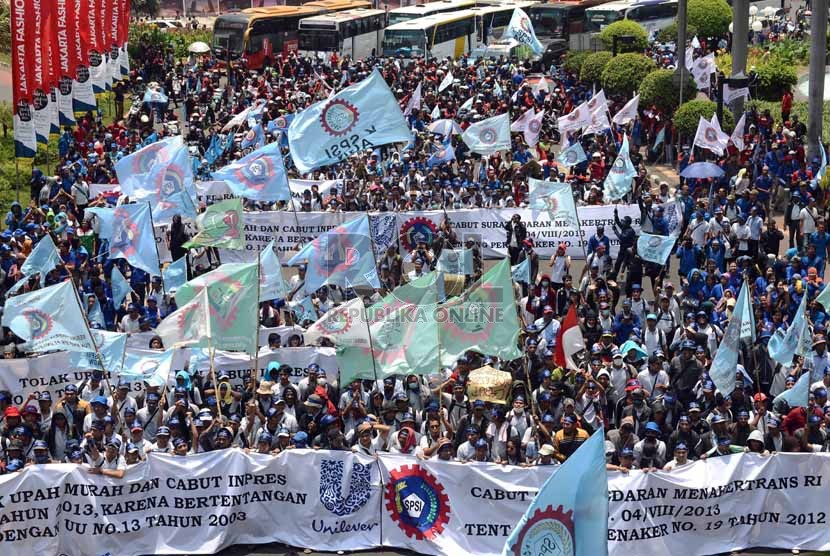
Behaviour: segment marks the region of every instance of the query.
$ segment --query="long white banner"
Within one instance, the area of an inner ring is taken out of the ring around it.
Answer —
[[[122,481],[87,474],[82,468],[68,465],[30,466],[21,472],[0,477],[0,539],[13,554],[117,554],[126,556],[151,553],[208,554],[233,544],[281,543],[320,550],[361,550],[385,546],[408,549],[421,554],[459,554],[496,555],[540,487],[557,466],[525,468],[418,460],[411,456],[384,455],[376,460],[346,452],[292,450],[275,457],[230,450],[182,457],[152,454],[149,461],[130,468]],[[830,469],[829,454],[782,454],[764,458],[750,454],[711,459],[671,472],[615,474],[610,478],[609,552],[611,556],[683,554],[694,556],[761,546],[786,549],[830,550],[824,479]]]

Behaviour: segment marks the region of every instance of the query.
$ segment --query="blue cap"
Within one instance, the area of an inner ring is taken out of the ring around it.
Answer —
[[[551,398],[550,392],[544,391],[540,393],[538,397],[539,401],[549,401]]]
[[[625,447],[621,450],[620,455],[622,457],[632,457],[634,456],[634,452],[632,448],[630,447]]]
[[[170,434],[170,430],[168,426],[159,426],[157,431],[156,436],[169,436]]]
[[[258,443],[271,443],[273,440],[273,436],[270,432],[265,431],[260,434],[260,435],[258,439]]]
[[[173,441],[173,445],[176,449],[177,448],[181,446],[187,446],[187,441],[183,438],[177,438]]]
[[[679,442],[675,447],[674,449],[675,451],[682,450],[688,451],[688,448],[686,444],[682,442]]]
[[[120,449],[121,445],[121,440],[117,437],[113,436],[106,442],[106,446],[109,447],[113,447],[117,449]]]
[[[732,440],[728,437],[719,437],[717,441],[718,445],[730,445]]]
[[[488,444],[486,440],[482,438],[481,438],[476,441],[475,446],[476,449],[481,448],[487,448]]]
[[[408,412],[404,413],[401,419],[401,423],[402,423],[409,421],[415,422],[415,418],[413,414]]]
[[[820,417],[816,415],[810,415],[809,418],[809,423],[812,424],[817,424],[821,422],[821,417]]]
[[[713,424],[720,423],[725,421],[724,417],[719,414],[715,414],[712,416],[711,423]]]
[[[660,433],[660,429],[656,422],[651,421],[653,422],[648,422],[645,427],[645,431],[650,432]]]
[[[33,445],[33,449],[37,450],[38,449],[49,449],[49,447],[46,441],[40,440],[36,440]]]
[[[80,460],[83,456],[82,452],[78,450],[73,450],[69,455],[69,459],[72,460]]]
[[[107,400],[107,398],[103,396],[95,396],[91,401],[91,405],[99,404],[100,405],[106,406],[108,405]]]
[[[14,472],[19,470],[24,467],[24,462],[19,459],[10,459],[6,466],[6,470],[9,472]]]
[[[570,424],[574,424],[576,423],[576,419],[571,415],[566,415],[562,418],[563,422],[566,422]]]
[[[278,410],[274,407],[270,407],[266,412],[266,417],[272,417],[278,415]]]
[[[302,431],[298,431],[293,437],[293,441],[294,445],[298,448],[305,448],[307,444],[308,440],[308,434]]]
[[[473,402],[473,407],[476,408],[484,408],[486,404],[485,403],[483,400],[478,399]]]
[[[104,430],[105,426],[105,425],[104,421],[100,420],[93,420],[91,424],[91,428],[95,430]]]
[[[545,423],[553,423],[555,422],[555,418],[550,414],[545,414],[543,417],[542,422]]]
[[[126,444],[126,452],[129,453],[139,452],[139,447],[131,442]]]

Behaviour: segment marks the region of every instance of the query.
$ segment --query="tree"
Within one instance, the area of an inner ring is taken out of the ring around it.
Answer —
[[[729,31],[729,25],[732,21],[732,10],[726,0],[689,0],[687,11],[688,24],[696,28],[699,36],[703,38],[708,38],[712,37],[717,38],[725,37]]]
[[[579,77],[581,81],[591,83],[598,83],[606,66],[613,57],[611,52],[605,51],[598,51],[586,57],[582,65]]]
[[[668,26],[658,31],[656,36],[656,40],[661,43],[676,42],[678,34],[678,25],[676,20]],[[687,37],[695,37],[698,33],[697,28],[687,23]]]
[[[613,94],[630,94],[640,87],[642,81],[647,75],[656,69],[656,65],[653,60],[641,54],[635,53],[629,53],[616,56],[605,67],[602,73],[601,80],[602,85],[606,92]]]
[[[588,56],[592,54],[590,51],[569,51],[566,55],[563,66],[566,71],[578,77],[580,76],[581,70],[584,63]]]
[[[697,129],[700,117],[710,121],[712,115],[716,113],[717,105],[714,101],[702,100],[693,100],[686,102],[678,108],[674,115],[673,121],[680,135],[686,138],[693,137]],[[723,121],[720,122],[721,128],[727,133],[731,132],[734,127],[734,120],[730,111],[725,109],[723,115]]]
[[[648,47],[648,32],[638,23],[631,20],[624,19],[612,23],[603,29],[599,37],[606,49],[613,50],[613,37],[630,36],[635,37],[631,43],[626,44],[618,40],[617,45],[617,53],[636,52],[642,52]]]
[[[643,80],[641,86],[637,89],[640,95],[640,105],[644,107],[656,106],[661,111],[669,117],[676,110],[680,102],[680,88],[675,83],[675,70],[659,69],[648,74]],[[697,88],[689,72],[684,72],[686,79],[686,85],[683,91],[683,98],[687,100],[693,100],[697,93]]]
[[[765,62],[756,67],[757,78],[756,87],[753,89],[759,97],[765,100],[780,100],[784,92],[793,88],[797,83],[798,78],[795,66],[787,64],[777,58],[771,57]]]

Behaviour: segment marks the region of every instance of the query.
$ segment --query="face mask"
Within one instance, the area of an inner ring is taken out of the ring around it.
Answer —
[[[34,459],[35,459],[35,462],[39,464],[43,464],[48,463],[49,459],[48,455],[36,455]]]
[[[416,381],[415,383],[409,383],[408,385],[409,389],[414,391],[419,389],[419,385]]]
[[[547,281],[542,281],[541,285],[544,287],[548,287],[549,286],[549,282]]]

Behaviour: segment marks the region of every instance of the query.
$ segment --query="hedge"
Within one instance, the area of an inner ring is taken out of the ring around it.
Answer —
[[[764,100],[780,100],[785,90],[791,90],[797,83],[798,78],[796,68],[779,59],[770,57],[765,63],[756,66],[757,80],[753,92],[760,98]]]
[[[658,42],[666,43],[667,42],[677,42],[678,24],[676,20],[668,26],[658,31],[656,38]],[[687,32],[686,34],[687,40],[698,34],[697,28],[687,23]]]
[[[592,53],[591,51],[568,51],[564,60],[563,66],[566,71],[578,77],[580,76],[582,66],[585,61]]]
[[[612,94],[630,94],[639,89],[644,78],[650,73],[656,69],[656,64],[652,59],[638,53],[628,53],[615,56],[612,62],[608,64],[602,72],[601,83],[606,92]]]
[[[677,109],[680,101],[680,88],[674,84],[674,70],[664,69],[659,69],[647,74],[638,90],[640,94],[640,105],[646,108],[654,105],[665,114],[670,115]],[[697,93],[697,88],[689,72],[685,72],[686,80],[686,85],[683,92],[683,99],[688,100],[694,99]]]
[[[728,32],[729,25],[732,21],[732,9],[725,0],[688,0],[687,17],[688,24],[696,28],[698,36],[704,38],[714,37],[718,38],[726,36]]]
[[[631,36],[635,39],[629,44],[625,44],[619,41],[617,43],[617,53],[638,52],[642,52],[648,47],[648,34],[644,27],[635,21],[623,19],[612,23],[603,29],[599,36],[605,48],[612,50],[613,46],[613,37],[626,36]]]
[[[674,115],[673,121],[679,133],[685,138],[690,140],[694,135],[697,129],[700,117],[710,120],[712,116],[716,112],[717,106],[714,101],[702,100],[693,100],[686,102],[678,108]],[[720,122],[721,127],[725,132],[730,133],[734,127],[734,120],[731,113],[728,108],[724,108],[723,121]]]
[[[600,82],[604,70],[613,57],[611,52],[605,51],[600,51],[592,53],[586,57],[582,65],[579,77],[581,81],[589,83],[596,83]]]

